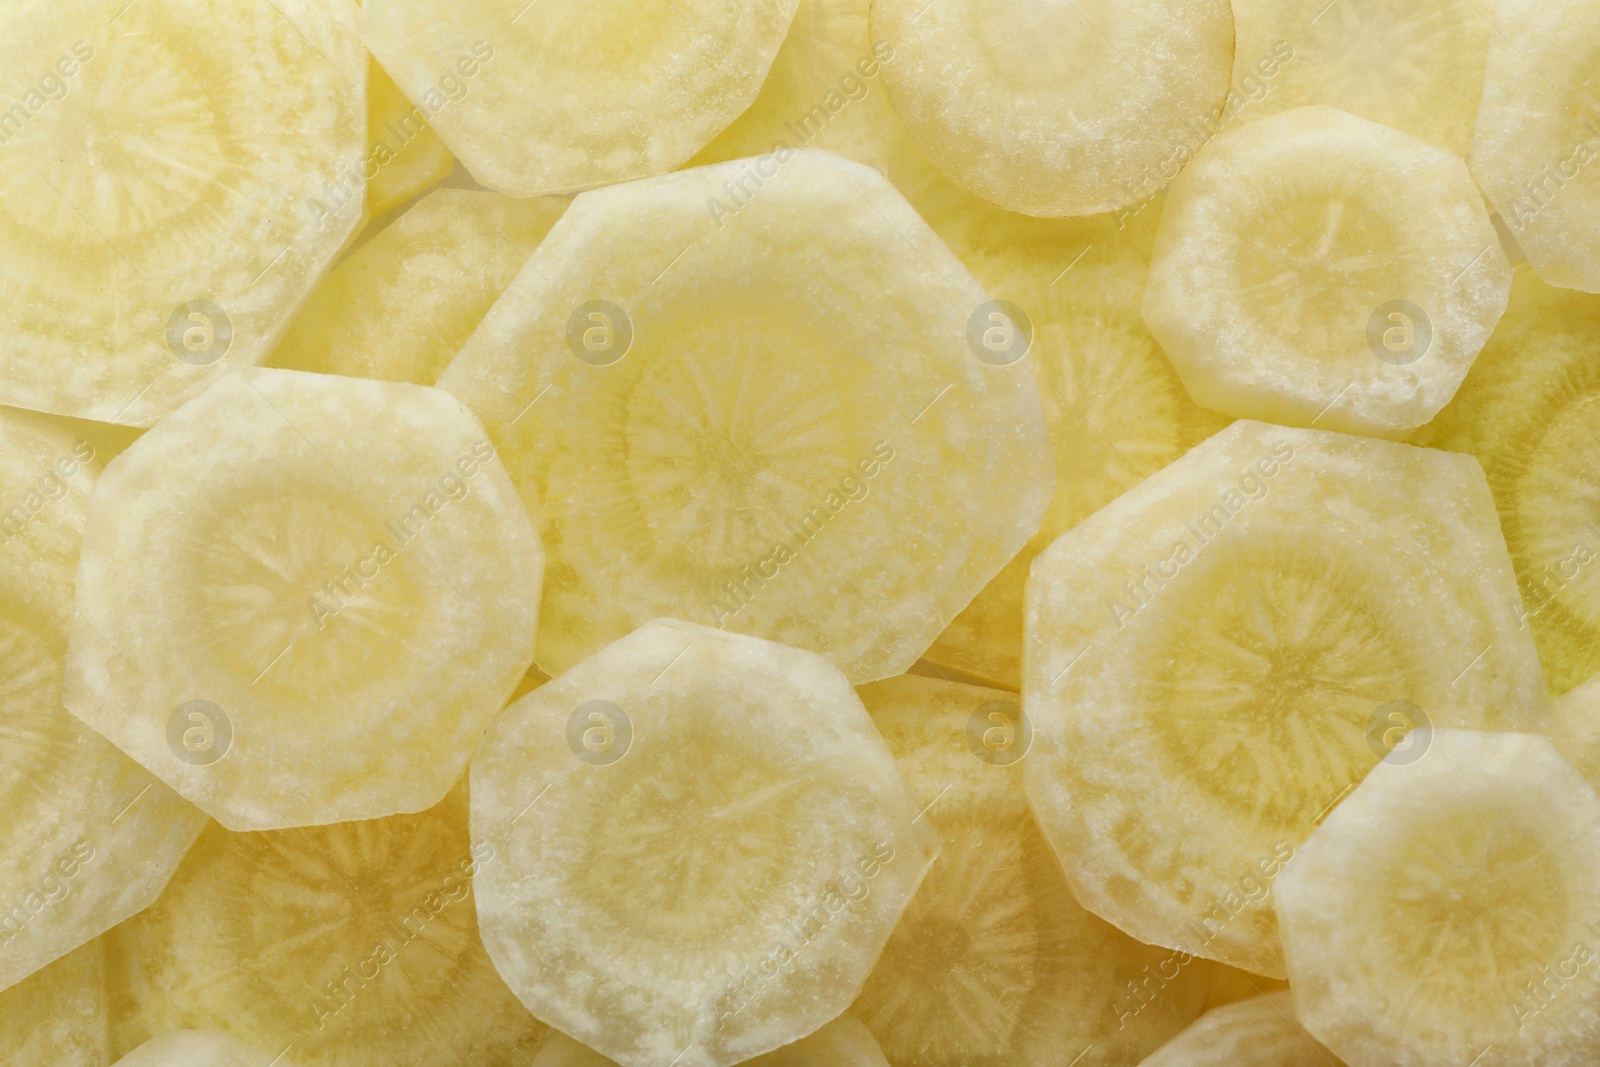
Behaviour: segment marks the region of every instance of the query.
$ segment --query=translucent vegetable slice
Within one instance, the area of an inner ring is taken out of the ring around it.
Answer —
[[[91,940],[0,994],[0,1062],[21,1067],[108,1067],[113,1057],[107,1038],[108,1016],[100,942]]]
[[[568,192],[664,173],[684,163],[754,102],[795,13],[799,0],[686,0],[642,5],[623,0],[526,4],[518,0],[366,0],[361,26],[365,42],[409,98],[423,106],[435,130],[482,184],[519,197]]]
[[[1231,6],[1222,0],[1115,3],[1105,0],[1067,4],[1018,4],[1002,0],[961,0],[932,4],[919,0],[875,0],[871,14],[873,39],[887,45],[884,70],[894,108],[926,155],[958,184],[1004,209],[1038,216],[1088,215],[1113,210],[1156,193],[1200,146],[1223,106],[1233,61],[1234,29]]]
[[[242,368],[141,438],[110,467],[97,488],[86,531],[65,698],[73,712],[230,829],[265,829],[367,818],[431,807],[459,776],[483,729],[526,672],[534,640],[542,561],[538,535],[477,420],[442,390],[291,371]]]
[[[813,653],[673,620],[658,619],[511,705],[494,723],[472,764],[473,843],[504,858],[479,873],[478,909],[486,945],[501,974],[534,1015],[628,1067],[724,1067],[791,1043],[846,1010],[937,851],[937,835],[921,820],[890,755],[844,676]]]
[[[1600,1056],[1600,987],[1594,983],[1593,918],[1600,910],[1600,797],[1543,736],[1439,729],[1420,760],[1381,762],[1308,841],[1278,882],[1277,904],[1298,1016],[1308,1031],[1351,1065],[1477,1063],[1486,1067],[1578,1067]]]
[[[427,122],[423,112],[409,101],[377,62],[372,59],[368,67],[368,153],[365,173],[370,175],[366,184],[366,215],[371,218],[382,216],[447,177],[454,167],[454,158]]]
[[[882,61],[889,52],[886,42],[873,43],[869,28],[870,0],[801,0],[794,20],[754,103],[690,161],[694,166],[771,153],[777,145],[790,149],[818,147],[885,171],[892,153],[893,135],[901,125],[891,106],[881,77]]]
[[[159,901],[105,938],[115,1044],[128,1049],[170,1028],[221,1029],[270,1054],[282,1053],[303,1067],[382,1064],[386,1067],[525,1067],[547,1032],[506,989],[482,947],[472,901],[475,880],[504,858],[490,849],[469,847],[467,788],[463,785],[426,813],[314,828],[239,834],[211,825]]]
[[[872,1035],[860,1022],[849,1016],[843,1016],[808,1037],[746,1062],[751,1067],[889,1067]],[[562,1034],[555,1033],[542,1048],[530,1067],[615,1067],[615,1062]]]
[[[1292,996],[1285,991],[1257,997],[1214,1009],[1141,1063],[1139,1067],[1342,1067],[1338,1060],[1305,1031],[1296,1020]]]
[[[362,212],[365,59],[356,32],[356,11],[346,0],[218,0],[128,4],[125,0],[17,0],[0,15],[0,143],[0,389],[9,404],[111,422],[148,426],[206,387],[226,366],[257,363],[270,351],[290,316],[359,222]]]
[[[1552,285],[1600,293],[1600,167],[1595,166],[1600,143],[1600,7],[1578,1],[1496,0],[1496,32],[1491,40],[1470,158],[1473,174],[1542,279]]]
[[[1014,694],[926,678],[904,676],[861,687],[860,695],[899,764],[916,801],[943,841],[942,850],[886,947],[853,1010],[874,1033],[894,1067],[933,1064],[1004,1064],[1013,1067],[1101,1067],[1136,1063],[1199,1016],[1211,979],[1212,963],[1135,941],[1079,905],[1029,811],[1021,768],[1029,746],[1029,729]]]
[[[1025,770],[1031,804],[1080,902],[1136,938],[1214,959],[1257,974],[1285,977],[1270,900],[1273,880],[1317,824],[1386,752],[1414,752],[1407,730],[1426,726],[1543,729],[1545,687],[1531,639],[1508,607],[1517,593],[1483,473],[1470,457],[1330,433],[1239,421],[1058,539],[1034,564],[1027,595],[1025,705],[1037,733]]]
[[[204,824],[204,816],[67,711],[62,702],[62,682],[73,613],[74,577],[89,495],[98,471],[92,445],[41,418],[0,409],[0,990],[11,986],[153,901]]]
[[[1010,301],[1028,315],[1034,334],[1034,363],[1055,461],[1056,485],[1043,525],[1018,555],[972,600],[928,650],[925,657],[941,666],[1014,691],[1020,687],[1024,585],[1033,559],[1061,534],[1227,424],[1226,418],[1197,407],[1139,315],[1139,306],[1161,206],[1079,220],[1045,221],[1003,212],[957,190],[923,197],[919,204],[929,220],[996,299]]]
[[[1411,135],[1463,157],[1471,142],[1491,36],[1494,5],[1471,0],[1276,0],[1234,0],[1237,35],[1233,83],[1224,118],[1252,119],[1307,105],[1329,105]]]
[[[1414,138],[1326,106],[1297,109],[1227,131],[1212,140],[1170,188],[1144,301],[1144,318],[1200,404],[1235,416],[1381,436],[1399,437],[1430,419],[1452,396],[1507,305],[1511,269],[1479,194],[1462,160]]]
[[[431,386],[566,207],[565,201],[551,199],[519,200],[491,193],[444,187],[428,195],[339,264],[316,290],[271,359],[273,366]]]
[[[579,196],[439,381],[482,417],[539,523],[552,560],[537,662],[556,673],[655,617],[673,615],[825,653],[855,682],[901,673],[1039,528],[1052,478],[1049,447],[1023,333],[1002,316],[962,266],[876,171],[808,149],[787,157],[715,165]],[[750,196],[729,198],[736,181]]]
[[[1600,495],[1600,370],[1593,359],[1595,331],[1600,331],[1600,297],[1550,287],[1525,266],[1517,269],[1508,312],[1451,404],[1417,435],[1417,442],[1473,453],[1487,472],[1519,583],[1522,598],[1507,605],[1531,630],[1553,692],[1562,693],[1600,671],[1600,537],[1591,523]]]
[[[180,1030],[167,1032],[148,1041],[117,1062],[117,1067],[295,1067],[293,1062],[260,1049],[251,1047],[221,1030]]]

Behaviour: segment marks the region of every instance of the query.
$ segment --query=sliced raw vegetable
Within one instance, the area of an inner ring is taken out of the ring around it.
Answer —
[[[570,192],[663,173],[686,162],[754,102],[795,14],[799,0],[675,0],[659,3],[607,0],[585,3],[527,3],[523,0],[366,0],[361,24],[364,40],[408,97],[419,104],[442,139],[484,185],[519,197]]]
[[[1381,762],[1303,846],[1277,886],[1277,906],[1296,1009],[1305,1029],[1354,1067],[1477,1063],[1481,1067],[1585,1067],[1600,1058],[1600,987],[1593,978],[1596,915],[1600,915],[1600,797],[1544,736],[1438,729],[1421,759]]]
[[[532,523],[475,417],[439,389],[251,367],[231,375],[141,438],[102,476],[89,513],[69,660],[66,702],[73,712],[230,829],[266,829],[378,817],[433,806],[460,775],[482,731],[527,670],[534,642],[543,554]]]
[[[498,857],[479,874],[477,904],[486,944],[501,974],[534,1015],[628,1067],[726,1067],[798,1040],[847,1009],[937,851],[937,836],[920,817],[889,753],[845,677],[815,654],[675,620],[658,619],[511,705],[492,725],[472,765],[473,843]]]
[[[148,426],[199,392],[228,367],[261,361],[362,217],[366,59],[356,32],[357,10],[346,0],[159,0],[15,0],[0,11],[0,101],[24,100],[0,115],[0,391],[9,404],[108,422]],[[55,88],[48,99],[31,83],[42,78]]]
[[[901,673],[1037,530],[1051,489],[1049,444],[1027,353],[1030,341],[880,175],[864,166],[811,149],[786,158],[718,164],[578,197],[438,383],[479,413],[536,517],[552,559],[537,662],[555,674],[651,619],[673,615],[826,654],[855,682]]]
[[[871,16],[873,43],[882,42],[885,74],[893,105],[922,151],[959,185],[1002,208],[1037,216],[1089,215],[1113,210],[1157,193],[1204,141],[1223,108],[1234,57],[1234,16],[1227,0],[1080,0],[1071,4],[1004,0],[874,0]]]
[[[516,1000],[495,972],[479,938],[473,904],[474,882],[504,858],[491,850],[470,848],[465,784],[425,813],[305,829],[239,834],[211,825],[158,902],[105,938],[115,1043],[127,1049],[171,1028],[221,1029],[272,1055],[281,1053],[302,1067],[524,1067],[548,1032]]]
[[[1542,279],[1551,285],[1600,293],[1600,117],[1600,6],[1585,0],[1496,0],[1496,31],[1492,37],[1470,157],[1471,171]]]
[[[1080,902],[1140,940],[1192,952],[1260,975],[1285,976],[1270,897],[1273,881],[1320,820],[1391,750],[1412,757],[1431,726],[1539,730],[1545,725],[1544,683],[1531,638],[1511,609],[1516,586],[1482,470],[1470,457],[1338,434],[1240,422],[1221,432],[1060,538],[1035,561],[1027,592],[1025,706],[1035,729],[1035,753],[1024,763],[1031,802]]]
[[[99,470],[93,445],[43,418],[0,409],[0,990],[10,987],[153,901],[205,823],[205,817],[63,707],[62,686],[73,614],[74,578],[90,492]]]
[[[1227,131],[1212,140],[1170,188],[1144,299],[1144,317],[1199,403],[1234,416],[1397,438],[1430,419],[1451,398],[1506,307],[1511,281],[1510,265],[1472,178],[1461,159],[1414,138],[1327,106],[1296,109]]]

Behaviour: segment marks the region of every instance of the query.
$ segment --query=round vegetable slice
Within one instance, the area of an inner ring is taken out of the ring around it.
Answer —
[[[204,825],[204,816],[67,711],[62,702],[62,684],[73,616],[74,578],[90,492],[98,470],[90,443],[40,418],[0,409],[0,990],[11,986],[152,902]]]
[[[669,614],[827,654],[855,682],[901,673],[1037,529],[1049,495],[1052,461],[1023,331],[1012,323],[878,173],[819,151],[705,167],[579,196],[438,382],[481,416],[538,521],[552,560],[537,662],[557,673],[646,622]]]
[[[1037,737],[1024,771],[1033,808],[1082,904],[1137,938],[1280,979],[1285,976],[1270,900],[1273,880],[1322,818],[1390,750],[1416,751],[1408,730],[1441,726],[1542,729],[1545,711],[1543,679],[1531,638],[1509,607],[1517,593],[1483,473],[1470,457],[1330,433],[1239,421],[1059,538],[1034,564],[1027,594],[1025,704]]]
[[[342,1067],[368,1063],[407,1067],[524,1067],[548,1031],[524,1010],[497,975],[480,941],[471,897],[483,872],[504,860],[491,849],[469,847],[467,790],[463,783],[428,812],[315,828],[240,834],[211,825],[156,904],[105,938],[115,1042],[126,1049],[170,1028],[215,1028],[307,1067]]]
[[[154,0],[18,0],[0,14],[0,208],[0,387],[10,404],[111,422],[148,426],[206,387],[228,366],[260,362],[281,334],[289,317],[357,226],[362,215],[365,62],[356,31],[356,11],[344,0]]]
[[[884,950],[853,1010],[874,1032],[894,1067],[934,1063],[1055,1067],[1073,1062],[1089,1067],[1136,1063],[1198,1016],[1209,989],[1212,963],[1136,941],[1079,906],[1029,810],[1021,775],[1031,730],[1014,694],[909,675],[861,686],[860,695],[896,758],[918,805],[943,840],[943,848]]]
[[[1507,305],[1511,278],[1510,265],[1470,175],[1460,159],[1417,139],[1327,106],[1293,110],[1227,131],[1210,142],[1169,190],[1144,300],[1144,317],[1199,403],[1233,416],[1396,438],[1426,422],[1450,399]]]
[[[117,1067],[295,1067],[293,1062],[247,1045],[226,1033],[218,1030],[180,1030],[167,1032],[149,1040],[117,1062]]]
[[[1595,337],[1600,334],[1600,297],[1548,286],[1525,264],[1517,269],[1507,312],[1450,405],[1416,435],[1416,443],[1472,453],[1486,470],[1522,595],[1505,605],[1533,635],[1552,692],[1563,693],[1600,671],[1600,536],[1592,521],[1600,494],[1600,367],[1594,359]]]
[[[849,1016],[842,1016],[806,1038],[746,1062],[749,1067],[889,1067],[872,1035],[860,1022]],[[558,1032],[542,1048],[530,1067],[614,1067],[616,1062]]]
[[[1600,987],[1594,983],[1593,918],[1600,910],[1600,797],[1545,737],[1528,734],[1437,730],[1421,759],[1382,762],[1312,836],[1278,882],[1277,906],[1298,1016],[1308,1031],[1351,1065],[1473,1063],[1491,1067],[1578,1067],[1600,1056]]]
[[[1301,1027],[1295,1018],[1293,998],[1285,990],[1213,1009],[1158,1051],[1141,1062],[1140,1067],[1343,1067],[1336,1059]]]
[[[20,1067],[43,1065],[50,1067],[106,1067],[113,1059],[107,1037],[108,1009],[100,943],[90,941],[0,993],[0,1061]]]
[[[567,206],[555,199],[518,200],[498,194],[444,187],[428,195],[340,263],[314,293],[269,362],[278,367],[431,386]]]
[[[1020,689],[1024,586],[1032,560],[1060,535],[1227,424],[1226,418],[1196,406],[1138,312],[1161,206],[1085,219],[1037,220],[1003,212],[956,190],[948,189],[919,203],[929,220],[995,298],[1019,306],[1033,326],[1036,375],[1055,461],[1056,485],[1042,526],[1017,556],[972,600],[926,652],[927,660],[1003,688]]]
[[[1223,107],[1234,54],[1233,13],[1226,0],[1085,0],[1071,4],[1016,3],[1011,0],[873,0],[872,37],[886,46],[884,69],[893,106],[920,147],[956,184],[1005,209],[1038,216],[1088,215],[1113,210],[1156,193],[1203,144]]]
[[[921,820],[886,748],[844,676],[815,654],[675,620],[658,619],[511,705],[492,725],[472,763],[473,843],[504,858],[480,872],[477,902],[486,946],[511,988],[540,1019],[629,1067],[726,1067],[798,1040],[847,1008],[937,851],[937,835]]]
[[[663,173],[684,163],[754,102],[795,13],[799,0],[684,0],[643,4],[614,0],[587,3],[527,3],[522,0],[366,0],[361,26],[365,42],[409,98],[425,107],[434,129],[481,183],[517,197],[570,192]]]
[[[543,556],[534,526],[475,418],[442,390],[283,370],[248,368],[235,372],[145,435],[107,469],[94,496],[80,569],[65,700],[74,713],[231,829],[261,829],[326,823],[423,809],[439,801],[462,771],[484,727],[530,665]]]
[[[1329,105],[1408,134],[1464,157],[1471,142],[1492,31],[1493,6],[1470,0],[1271,0],[1233,0],[1237,36],[1233,85],[1224,117],[1258,118],[1306,105]]]
[[[1572,0],[1497,0],[1497,32],[1492,36],[1470,157],[1473,174],[1542,279],[1552,285],[1600,293],[1600,177],[1595,166],[1600,145],[1600,67],[1600,7]]]

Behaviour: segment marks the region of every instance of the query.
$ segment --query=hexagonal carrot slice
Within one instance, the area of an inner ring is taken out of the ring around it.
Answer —
[[[1277,886],[1277,908],[1297,1014],[1307,1031],[1350,1064],[1476,1063],[1490,1067],[1582,1067],[1600,1056],[1600,988],[1593,979],[1596,914],[1600,914],[1600,797],[1543,735],[1439,729],[1419,758],[1382,761],[1302,847]]]
[[[796,1041],[847,1008],[937,851],[937,836],[922,819],[873,723],[839,671],[813,653],[674,620],[658,619],[512,704],[493,724],[472,766],[473,845],[503,857],[479,873],[476,898],[485,943],[503,978],[537,1017],[628,1067],[676,1063],[690,1067],[725,1067]]]
[[[9,404],[129,425],[148,426],[203,389],[228,366],[260,362],[362,217],[365,144],[365,59],[356,31],[356,9],[345,0],[130,4],[122,0],[25,0],[0,10],[0,68],[35,82],[0,119],[0,389]]]
[[[1600,110],[1596,103],[1596,60],[1600,53],[1600,9],[1589,3],[1499,0],[1470,156],[1472,172],[1544,282],[1593,293],[1600,292],[1600,178],[1596,164],[1600,149]]]
[[[0,409],[0,990],[11,986],[154,901],[205,823],[204,816],[64,708],[62,686],[73,614],[74,581],[90,493],[99,469],[90,443],[40,418]]]
[[[684,163],[749,106],[756,97],[794,15],[799,0],[688,0],[640,5],[624,0],[577,4],[492,0],[365,0],[362,27],[366,43],[410,99],[425,106],[434,129],[481,183],[517,197],[569,192],[662,173]]]
[[[552,559],[537,661],[557,673],[653,618],[669,615],[779,641],[828,655],[855,682],[901,673],[1038,528],[1051,488],[1049,446],[1028,353],[1033,338],[987,295],[899,195],[874,170],[811,150],[711,166],[581,195],[439,380],[483,419],[538,520]]]
[[[94,495],[80,568],[66,700],[73,712],[224,824],[239,830],[317,824],[419,810],[438,802],[462,771],[482,730],[527,670],[533,648],[543,556],[537,533],[477,420],[449,395],[433,389],[284,370],[243,368],[149,431],[108,467]]]
[[[1212,139],[1170,187],[1144,298],[1144,317],[1198,402],[1230,416],[1396,438],[1426,422],[1450,399],[1507,305],[1511,268],[1480,195],[1462,160],[1430,144],[1331,107],[1303,107],[1232,129]]]
[[[1224,430],[1057,540],[1034,564],[1027,597],[1024,703],[1036,731],[1036,752],[1025,764],[1030,801],[1081,902],[1140,940],[1186,950],[1259,974],[1285,976],[1270,897],[1273,879],[1321,819],[1389,751],[1416,752],[1408,731],[1441,726],[1542,729],[1547,708],[1537,653],[1517,611],[1515,580],[1482,470],[1467,456],[1336,434],[1241,421]]]
[[[1089,215],[1113,210],[1157,193],[1205,140],[1224,104],[1234,55],[1234,16],[1227,0],[1186,0],[1017,4],[1004,0],[875,0],[871,12],[873,39],[886,47],[885,74],[894,108],[929,159],[963,188],[1005,209],[1037,216]]]

